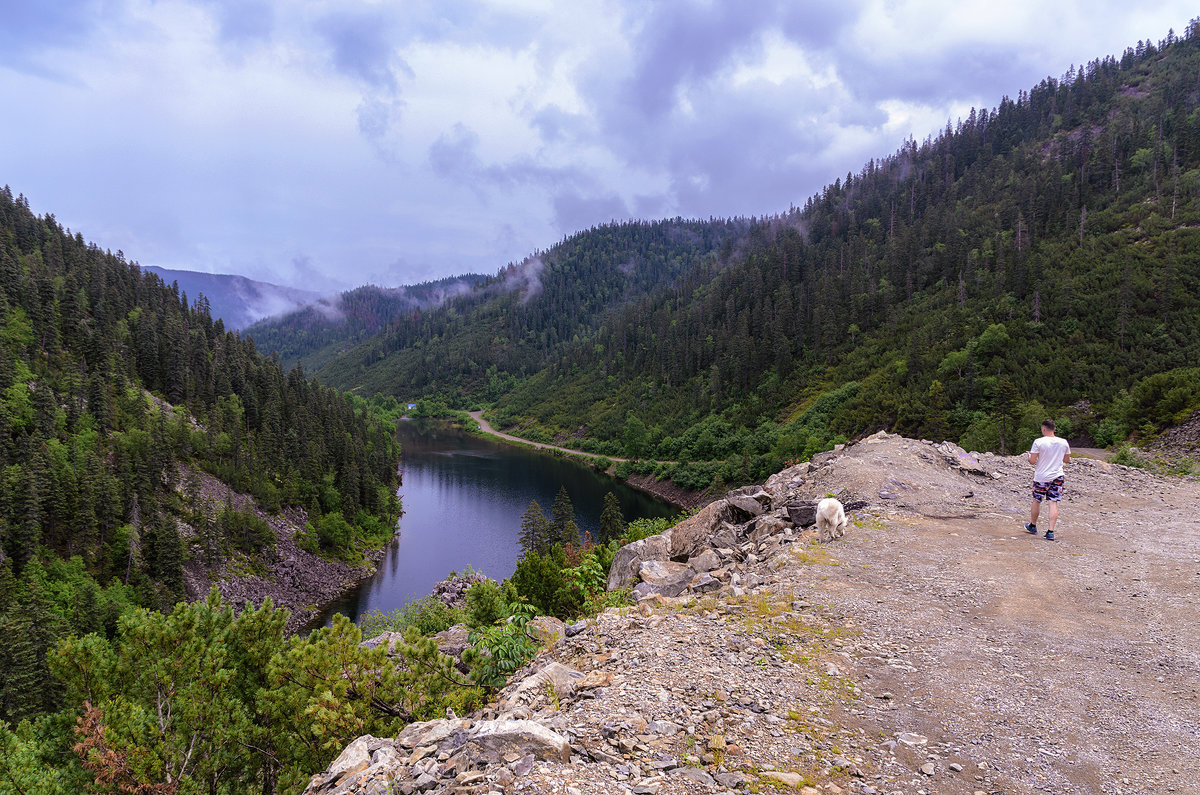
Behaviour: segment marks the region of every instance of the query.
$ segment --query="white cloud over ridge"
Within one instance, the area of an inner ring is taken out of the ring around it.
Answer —
[[[582,227],[628,217],[768,214],[788,209],[873,157],[891,154],[910,135],[922,140],[974,107],[988,107],[1068,68],[1185,27],[1193,11],[1181,2],[950,3],[927,0],[858,0],[841,4],[696,0],[648,5],[621,0],[416,0],[402,4],[351,0],[80,0],[54,4],[16,0],[0,33],[0,104],[17,111],[0,129],[0,180],[99,244],[163,267],[238,273],[297,286],[413,282],[461,272],[491,272]]]

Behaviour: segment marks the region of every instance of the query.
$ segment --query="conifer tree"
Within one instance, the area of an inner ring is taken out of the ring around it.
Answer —
[[[598,542],[602,544],[621,537],[625,531],[625,521],[618,500],[611,490],[604,496],[603,507],[600,517],[600,525]]]
[[[563,485],[555,498],[551,511],[551,527],[550,534],[551,544],[574,545],[579,544],[579,530],[575,520],[573,505],[566,489]]]
[[[550,525],[545,515],[536,500],[532,500],[528,508],[521,518],[519,541],[524,552],[532,551],[541,554],[545,552],[550,545]]]

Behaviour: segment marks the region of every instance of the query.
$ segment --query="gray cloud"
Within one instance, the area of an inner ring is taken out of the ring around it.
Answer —
[[[0,64],[22,72],[59,78],[64,75],[47,59],[37,57],[48,48],[80,46],[96,28],[103,10],[102,0],[64,0],[60,2],[48,3],[43,0],[8,0],[3,6],[0,28]]]
[[[429,161],[436,174],[468,184],[482,203],[490,204],[497,195],[506,201],[515,190],[530,188],[550,195],[553,209],[553,226],[557,232],[566,233],[615,218],[628,218],[630,213],[625,203],[616,192],[605,189],[597,179],[581,168],[548,166],[527,155],[503,163],[485,164],[478,154],[480,135],[458,123],[453,129],[443,135],[430,147]]]
[[[674,105],[674,92],[682,84],[706,78],[727,61],[731,54],[752,45],[756,35],[775,14],[771,4],[730,2],[655,3],[634,37],[634,52],[639,53],[633,74],[618,94],[631,98],[631,104],[645,117],[656,118],[668,113]]]
[[[555,226],[564,233],[587,228],[592,225],[605,223],[611,220],[625,220],[631,215],[623,200],[615,194],[600,196],[589,196],[571,192],[564,192],[555,196],[553,200]]]
[[[355,9],[332,14],[324,18],[318,26],[318,30],[331,48],[331,58],[335,67],[344,74],[357,78],[373,88],[395,92],[397,88],[395,70],[411,75],[411,70],[396,53],[391,21],[382,11],[360,11]]]
[[[205,4],[212,10],[219,24],[219,34],[225,43],[236,46],[259,43],[270,39],[275,30],[276,16],[274,7],[269,0],[205,0]]]
[[[379,275],[394,285],[466,271],[490,272],[571,232],[615,218],[765,214],[784,210],[874,157],[889,155],[911,134],[922,140],[969,106],[988,107],[1051,74],[1184,27],[1196,11],[1181,0],[1038,3],[1014,0],[998,11],[935,0],[754,0],[684,0],[646,5],[625,0],[589,0],[539,6],[482,0],[322,0],[302,4],[281,0],[8,0],[0,30],[0,107],[20,109],[19,123],[0,126],[0,152],[52,151],[54,158],[3,158],[4,182],[97,243],[147,263],[179,268],[234,271],[306,286],[347,288]]]
[[[465,180],[473,180],[477,178],[483,167],[477,152],[479,136],[460,122],[449,131],[441,135],[429,148],[429,161],[436,174],[443,177]]]

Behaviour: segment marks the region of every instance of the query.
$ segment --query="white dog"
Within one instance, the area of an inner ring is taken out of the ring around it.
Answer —
[[[816,514],[816,522],[819,541],[825,543],[829,542],[839,537],[843,536],[847,521],[843,505],[840,501],[834,498],[824,498],[818,504]]]

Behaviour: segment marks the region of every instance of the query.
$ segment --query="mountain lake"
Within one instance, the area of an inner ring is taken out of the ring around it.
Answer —
[[[597,535],[604,496],[610,491],[617,495],[625,520],[678,515],[679,509],[579,463],[544,452],[479,437],[439,420],[402,420],[397,428],[402,448],[402,484],[399,492],[404,507],[397,536],[390,544],[374,575],[324,610],[324,622],[328,624],[334,613],[344,613],[353,620],[370,611],[389,612],[430,594],[434,585],[453,571],[462,572],[468,565],[498,581],[512,575],[520,555],[519,530],[522,515],[535,499],[548,517],[558,489],[565,487],[571,499],[580,531]]]

